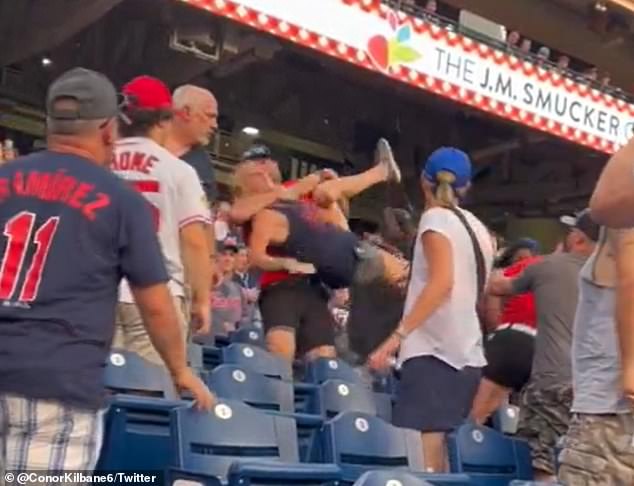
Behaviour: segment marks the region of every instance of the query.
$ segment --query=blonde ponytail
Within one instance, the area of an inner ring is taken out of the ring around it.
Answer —
[[[455,191],[452,185],[455,182],[456,178],[454,174],[448,171],[439,171],[436,175],[436,182],[437,184],[435,194],[435,198],[438,204],[443,207],[456,206],[458,201]]]

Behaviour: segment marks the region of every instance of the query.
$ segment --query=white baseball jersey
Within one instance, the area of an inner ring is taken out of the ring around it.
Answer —
[[[209,208],[198,175],[190,165],[176,157],[151,139],[142,137],[130,137],[117,142],[112,168],[115,173],[127,181],[147,198],[151,206],[152,214],[170,278],[169,287],[174,296],[184,296],[184,271],[180,249],[180,229],[191,223],[200,222],[211,224]],[[128,283],[123,280],[119,292],[119,302],[134,303]]]

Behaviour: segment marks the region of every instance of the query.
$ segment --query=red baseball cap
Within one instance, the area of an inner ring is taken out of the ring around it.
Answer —
[[[172,96],[167,86],[159,79],[149,76],[138,76],[123,86],[122,92],[128,99],[128,106],[134,109],[151,110],[172,110]]]

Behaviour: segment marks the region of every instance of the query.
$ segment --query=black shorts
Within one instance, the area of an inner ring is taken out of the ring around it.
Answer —
[[[329,294],[320,282],[311,277],[297,277],[273,284],[263,289],[259,298],[259,304],[265,333],[274,328],[286,328],[296,333],[297,356],[301,357],[307,352],[319,346],[334,346],[335,340],[335,324],[334,319],[328,307]]]
[[[393,424],[399,427],[408,428],[424,432],[449,432],[462,424],[469,414],[481,377],[481,368],[466,367],[460,370],[454,368],[443,361],[433,356],[419,356],[406,360],[401,369],[396,401],[393,411]]]
[[[484,345],[485,354],[487,361],[487,365],[483,370],[483,376],[497,384],[516,391],[521,390],[529,380],[531,373],[535,342],[535,336],[526,331],[521,330],[516,327],[511,326],[507,328],[495,331],[487,336]]]

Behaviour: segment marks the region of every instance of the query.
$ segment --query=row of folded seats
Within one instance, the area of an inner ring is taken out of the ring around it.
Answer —
[[[106,385],[112,394],[106,420],[104,444],[98,466],[101,471],[162,471],[169,485],[185,480],[205,485],[363,485],[401,486],[427,484],[438,485],[510,485],[514,480],[531,481],[530,451],[525,443],[493,429],[467,423],[448,436],[451,475],[425,472],[419,433],[390,425],[392,394],[376,391],[364,384],[358,373],[344,362],[328,359],[316,360],[303,370],[303,382],[293,382],[293,371],[287,363],[270,354],[247,335],[248,343],[229,340],[221,346],[190,346],[189,361],[220,399],[211,413],[198,412],[186,398],[177,396],[165,371],[148,363],[135,354],[113,350],[106,367]],[[383,380],[375,385],[383,389],[391,387]]]

